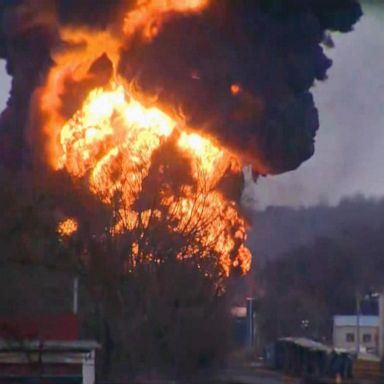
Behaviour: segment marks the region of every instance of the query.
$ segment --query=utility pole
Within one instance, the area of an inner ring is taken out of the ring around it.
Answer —
[[[360,307],[360,294],[358,290],[356,293],[356,353],[357,357],[358,357],[360,350]]]
[[[77,275],[73,280],[73,313],[76,315],[78,312],[78,298],[79,282],[79,278]]]
[[[384,294],[380,293],[378,297],[379,309],[379,335],[378,339],[379,341],[378,350],[380,359],[384,359]]]
[[[247,329],[247,346],[251,348],[254,347],[255,337],[256,332],[255,325],[255,298],[251,297],[246,299],[246,303]]]

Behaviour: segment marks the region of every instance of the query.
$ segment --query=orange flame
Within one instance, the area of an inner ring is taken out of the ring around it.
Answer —
[[[136,30],[141,29],[143,30],[143,37],[150,40],[158,34],[162,23],[167,14],[172,13],[195,13],[200,12],[207,7],[209,0],[139,0],[135,9],[125,15],[123,30],[125,34],[129,35],[133,34]]]
[[[63,237],[69,237],[73,235],[77,230],[78,228],[78,224],[76,220],[72,218],[67,218],[59,223],[57,229],[58,234]]]
[[[115,204],[114,195],[120,194],[113,233],[136,230],[140,226],[147,227],[153,218],[164,219],[170,223],[169,232],[191,234],[199,241],[187,245],[181,257],[197,254],[202,258],[208,257],[212,251],[219,255],[219,263],[226,276],[233,267],[239,267],[245,272],[250,269],[251,253],[244,244],[246,240],[245,222],[238,212],[236,203],[225,198],[217,187],[227,171],[241,172],[240,162],[224,148],[219,147],[212,139],[192,132],[180,117],[166,114],[153,102],[149,104],[141,103],[145,97],[117,77],[116,72],[120,42],[108,31],[98,32],[67,28],[60,31],[62,39],[70,45],[75,44],[76,48],[57,53],[54,58],[56,64],[49,72],[47,82],[41,91],[39,106],[47,117],[45,128],[48,138],[48,157],[52,168],[66,170],[73,178],[86,180],[90,191],[99,197],[106,204]],[[143,188],[143,182],[149,172],[153,155],[158,148],[168,141],[172,141],[187,160],[191,169],[194,186],[180,185],[183,192],[181,196],[166,194],[161,196],[161,208],[139,210],[133,206]],[[208,0],[139,0],[135,9],[127,13],[121,31],[130,37],[134,32],[142,30],[145,38],[152,38],[155,32],[152,27],[162,22],[165,15],[172,13],[201,12],[208,4]],[[65,90],[66,79],[84,79],[93,62],[104,53],[108,55],[116,73],[107,86],[95,88],[86,96],[80,108],[66,121],[60,113],[61,96]],[[69,236],[77,230],[77,222],[72,219],[68,219],[59,224],[58,231],[61,236]],[[141,257],[139,241],[133,241],[132,252],[136,258]],[[145,254],[145,258],[156,261],[151,254]],[[204,245],[196,248],[197,243]]]
[[[232,95],[238,95],[241,91],[241,86],[235,83],[231,85],[230,88]]]

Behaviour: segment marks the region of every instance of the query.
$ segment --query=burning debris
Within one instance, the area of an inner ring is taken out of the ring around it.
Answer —
[[[67,218],[59,223],[57,230],[58,234],[63,237],[68,237],[70,236],[77,231],[78,227],[78,225],[75,219],[71,218]]]
[[[354,0],[297,0],[277,1],[183,0],[111,1],[105,2],[61,0],[51,1],[22,0],[1,4],[0,54],[7,60],[7,68],[13,80],[9,103],[1,118],[1,162],[4,166],[25,169],[32,165],[45,168],[48,173],[64,173],[70,176],[74,185],[84,188],[113,210],[112,235],[131,233],[132,253],[136,259],[162,262],[169,246],[157,236],[156,243],[165,243],[160,249],[154,249],[150,228],[161,228],[166,238],[189,238],[187,242],[176,248],[175,257],[182,260],[198,255],[198,259],[205,260],[213,256],[226,277],[234,268],[246,272],[250,269],[251,255],[246,245],[246,224],[238,205],[242,184],[241,169],[244,164],[251,163],[255,174],[278,173],[293,169],[312,155],[314,138],[318,125],[317,113],[309,89],[316,79],[323,80],[330,64],[321,47],[327,29],[349,31],[360,15],[360,8]],[[59,224],[58,233],[68,236],[77,230],[77,222],[69,219]]]

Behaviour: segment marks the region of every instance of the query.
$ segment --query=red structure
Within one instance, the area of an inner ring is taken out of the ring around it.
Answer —
[[[28,316],[13,318],[0,318],[0,339],[5,340],[11,340],[15,341],[20,340],[40,340],[45,341],[49,340],[62,341],[78,340],[79,329],[77,315],[70,313],[65,314],[53,315]]]
[[[94,341],[78,340],[78,320],[75,314],[62,314],[60,315],[45,315],[29,317],[0,319],[0,383],[41,383],[60,384],[64,383],[79,384],[93,384],[95,373],[95,352],[100,346]]]

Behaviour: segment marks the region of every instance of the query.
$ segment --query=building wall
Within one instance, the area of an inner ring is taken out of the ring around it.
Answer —
[[[334,347],[347,349],[354,350],[356,349],[356,327],[350,326],[334,326],[333,333],[333,341]],[[379,327],[374,327],[360,326],[360,346],[372,351],[377,352],[378,348],[378,341]]]

